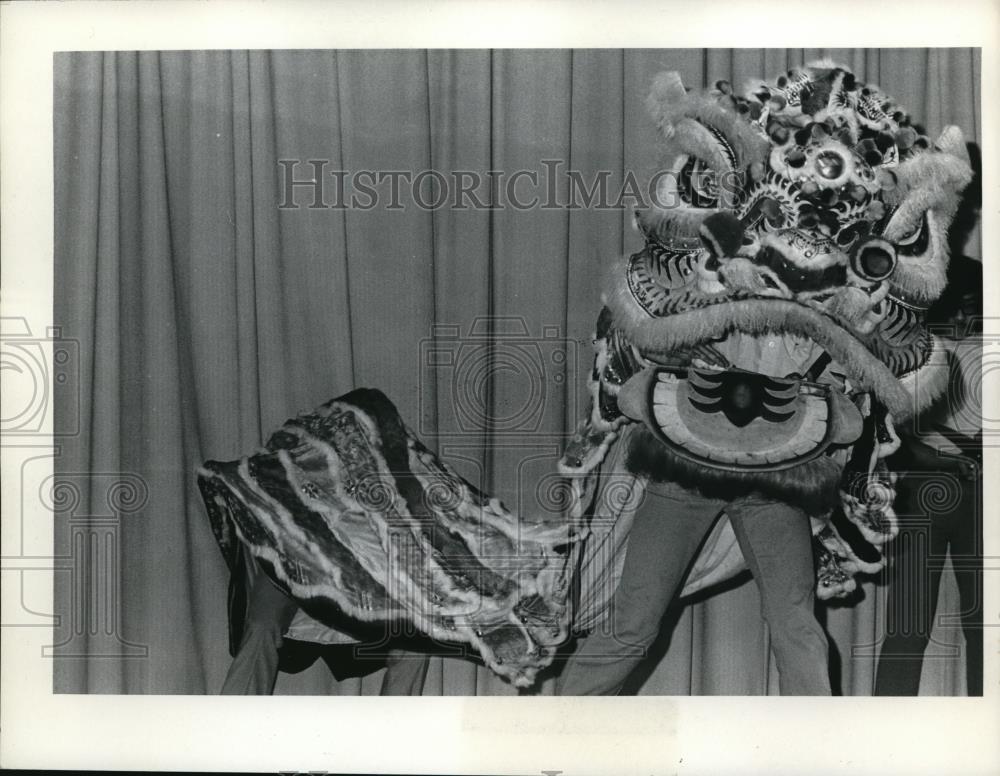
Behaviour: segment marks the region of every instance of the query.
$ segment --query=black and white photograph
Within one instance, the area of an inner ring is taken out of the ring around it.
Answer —
[[[180,704],[225,729],[221,708],[273,717],[283,710],[387,715],[366,741],[389,741],[401,708],[432,726],[445,697],[466,704],[508,697],[503,713],[527,727],[553,709],[585,730],[640,735],[587,715],[664,708],[670,755],[632,761],[621,773],[731,773],[739,766],[684,762],[687,699],[712,697],[710,708],[808,709],[816,748],[852,747],[851,700],[897,728],[864,736],[889,748],[884,773],[917,772],[891,755],[912,723],[940,716],[943,727],[922,743],[959,772],[990,773],[1000,755],[987,740],[950,760],[945,720],[966,708],[977,731],[997,723],[997,585],[990,470],[999,334],[988,255],[996,246],[995,146],[996,48],[925,36],[921,45],[800,46],[809,39],[772,29],[764,47],[751,28],[731,46],[679,42],[525,45],[332,43],[58,46],[48,56],[49,141],[35,137],[37,159],[45,158],[51,270],[40,282],[16,280],[27,257],[5,249],[3,266],[4,640],[18,660],[42,664],[53,703]],[[371,745],[336,737],[317,755],[279,761],[325,771],[597,773],[539,755],[527,769],[450,759],[400,769]],[[4,231],[17,230],[15,189],[25,160],[9,136],[18,104],[4,101]],[[864,771],[865,756],[823,755],[814,772]],[[17,713],[8,692],[22,681],[9,655],[4,661],[5,724]],[[210,770],[247,762],[215,750]],[[317,18],[336,21],[339,3],[316,7]],[[543,752],[547,720],[529,739]],[[581,696],[633,696],[610,704]],[[772,19],[796,7],[771,4]]]

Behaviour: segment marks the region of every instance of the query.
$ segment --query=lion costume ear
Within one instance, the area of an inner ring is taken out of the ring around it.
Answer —
[[[666,71],[658,74],[654,77],[651,90],[646,101],[647,109],[657,124],[668,136],[671,132],[671,128],[676,118],[682,115],[679,108],[686,101],[687,91],[683,84],[680,74],[675,71]]]
[[[942,151],[958,158],[967,165],[971,167],[971,161],[968,150],[962,130],[958,126],[950,125],[945,127],[941,134],[935,143],[935,147]]]

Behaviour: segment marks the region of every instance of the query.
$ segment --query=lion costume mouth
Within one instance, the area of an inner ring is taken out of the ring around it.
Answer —
[[[913,397],[890,367],[876,356],[863,342],[828,315],[794,300],[769,297],[736,298],[723,296],[705,300],[697,307],[654,318],[639,306],[628,286],[620,286],[605,298],[612,315],[613,326],[620,329],[628,340],[647,356],[665,355],[678,350],[717,342],[737,333],[752,335],[790,335],[811,340],[843,369],[846,378],[861,390],[871,391],[896,419],[909,417],[914,411]],[[620,278],[622,268],[620,263],[617,268]]]

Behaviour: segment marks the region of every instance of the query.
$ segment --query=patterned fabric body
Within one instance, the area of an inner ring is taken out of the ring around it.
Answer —
[[[531,685],[538,670],[552,662],[553,647],[565,638],[569,616],[567,601],[576,538],[568,522],[532,523],[521,520],[452,471],[406,429],[390,401],[378,391],[359,389],[287,422],[271,436],[264,450],[234,462],[207,462],[199,473],[199,484],[217,540],[237,580],[241,544],[247,547],[276,584],[296,599],[315,622],[309,631],[317,642],[343,640],[321,634],[324,625],[336,630],[346,617],[362,623],[411,622],[420,632],[440,641],[470,644],[495,672],[520,686]],[[231,615],[231,631],[241,629],[239,606]]]

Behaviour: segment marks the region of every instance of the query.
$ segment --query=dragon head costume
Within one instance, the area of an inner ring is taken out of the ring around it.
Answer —
[[[881,461],[900,444],[893,427],[932,404],[946,382],[942,348],[925,325],[926,310],[944,290],[948,260],[946,233],[972,174],[962,132],[950,126],[932,143],[888,97],[844,68],[825,62],[791,70],[770,83],[754,82],[740,95],[724,80],[702,93],[686,90],[676,72],[657,76],[647,105],[664,138],[666,166],[655,178],[655,202],[636,214],[645,247],[610,266],[597,330],[592,409],[560,464],[563,472],[575,478],[579,514],[597,487],[593,473],[627,426],[629,440],[623,475],[671,480],[689,487],[736,497],[751,490],[799,505],[813,516],[822,599],[842,595],[854,588],[853,574],[881,567],[881,553],[863,558],[840,538],[829,518],[838,503],[864,539],[877,546],[894,535],[892,475]],[[690,578],[709,581],[702,563]]]

